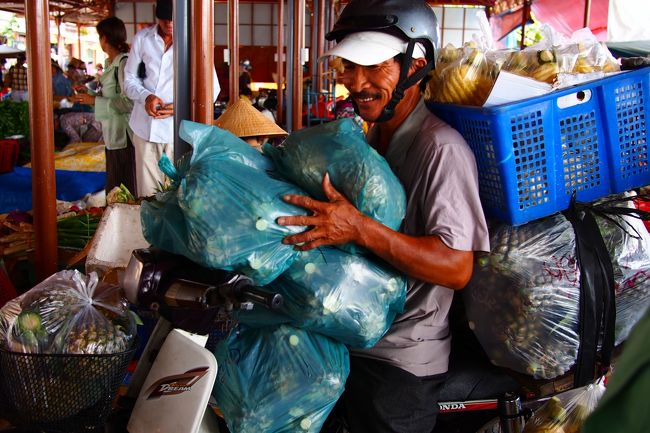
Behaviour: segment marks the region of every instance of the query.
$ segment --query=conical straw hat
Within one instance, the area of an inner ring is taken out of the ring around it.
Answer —
[[[268,137],[275,136],[287,135],[287,132],[282,129],[278,125],[267,118],[250,103],[242,99],[240,99],[228,107],[213,124],[230,132],[239,137],[247,137],[264,136]]]

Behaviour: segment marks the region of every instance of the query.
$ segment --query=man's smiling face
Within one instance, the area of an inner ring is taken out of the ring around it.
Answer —
[[[366,121],[373,122],[377,120],[390,100],[399,80],[400,72],[400,64],[394,57],[377,65],[365,66],[359,65],[344,59],[342,60],[343,66],[343,73],[340,81],[347,89],[357,107],[360,116]]]

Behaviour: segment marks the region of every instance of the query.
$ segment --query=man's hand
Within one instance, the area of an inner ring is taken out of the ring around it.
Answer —
[[[79,93],[68,98],[72,102],[77,102],[84,105],[94,105],[95,103],[95,96],[92,96],[86,93]]]
[[[312,212],[310,216],[288,216],[278,218],[277,223],[286,226],[307,226],[311,228],[299,234],[288,236],[283,239],[283,244],[294,244],[296,250],[305,251],[325,245],[338,245],[356,241],[363,227],[364,217],[347,199],[332,186],[328,174],[324,175],[322,183],[323,189],[328,201],[322,202],[305,196],[293,195],[288,195],[283,198],[286,202],[306,209]]]
[[[157,119],[162,119],[173,116],[174,111],[173,104],[165,104],[158,96],[151,94],[146,98],[145,103],[145,110],[147,114]]]

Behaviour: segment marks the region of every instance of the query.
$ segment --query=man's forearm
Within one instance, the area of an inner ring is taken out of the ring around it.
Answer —
[[[359,234],[359,238],[355,240],[357,244],[367,249],[393,266],[413,278],[453,289],[460,289],[464,287],[471,277],[473,262],[473,252],[456,250],[448,247],[435,235],[416,237],[394,231],[370,218],[364,216],[363,230]]]

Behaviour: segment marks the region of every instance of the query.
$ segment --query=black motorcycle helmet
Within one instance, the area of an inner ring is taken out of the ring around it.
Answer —
[[[376,122],[387,121],[393,117],[395,108],[404,96],[405,90],[425,78],[434,67],[434,58],[435,50],[438,44],[438,25],[436,16],[431,7],[423,0],[351,0],[343,10],[333,28],[326,36],[326,40],[339,42],[348,34],[367,31],[375,31],[387,33],[405,40],[408,44],[401,67],[400,77],[391,99]],[[416,43],[421,43],[425,49],[425,56],[427,63],[425,67],[408,78],[407,74],[412,62],[412,54]]]

